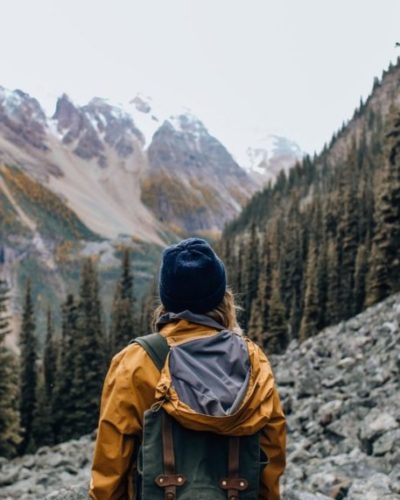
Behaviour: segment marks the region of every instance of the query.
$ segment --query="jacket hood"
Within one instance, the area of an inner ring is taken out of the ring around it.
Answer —
[[[160,318],[157,326],[166,337],[171,348],[156,389],[156,398],[167,412],[185,427],[197,430],[233,435],[247,435],[255,433],[266,425],[270,418],[273,407],[272,397],[274,381],[270,365],[261,349],[247,338],[226,329],[208,316],[184,311],[180,313],[168,313]]]

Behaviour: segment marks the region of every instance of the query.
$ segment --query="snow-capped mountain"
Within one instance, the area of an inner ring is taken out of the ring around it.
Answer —
[[[0,86],[0,130],[1,134],[4,138],[21,147],[27,144],[39,150],[46,150],[47,148],[45,141],[47,123],[46,122],[46,117],[38,101],[20,90],[11,91]]]
[[[58,99],[54,115],[50,118],[46,116],[37,100],[20,91],[9,91],[0,87],[0,161],[21,168],[59,196],[90,230],[104,237],[113,238],[122,235],[134,236],[143,241],[162,243],[165,233],[180,232],[219,231],[226,221],[237,214],[243,204],[257,188],[256,183],[236,162],[220,142],[209,134],[205,126],[188,111],[171,116],[160,110],[155,111],[151,99],[138,95],[124,106],[112,104],[105,99],[95,98],[83,106],[76,105],[65,94]]]
[[[173,115],[155,107],[150,99],[138,95],[123,107],[97,97],[80,107],[66,95],[59,97],[53,116],[47,116],[38,101],[20,90],[10,91],[0,87],[0,251],[12,293],[13,317],[18,318],[26,276],[31,276],[35,295],[38,299],[38,321],[43,332],[48,303],[57,311],[70,287],[76,287],[81,257],[89,254],[97,259],[102,277],[104,303],[110,308],[120,264],[117,254],[123,246],[131,248],[134,256],[136,290],[140,292],[152,279],[159,254],[158,246],[191,235],[215,236],[222,228],[225,222],[238,214],[242,206],[257,188],[257,184],[234,160],[226,149],[196,117],[184,110]],[[17,321],[13,327],[15,333],[18,329]]]
[[[252,145],[247,148],[247,160],[244,166],[249,173],[256,179],[264,183],[269,181],[275,179],[281,170],[288,171],[297,161],[301,159],[304,155],[297,143],[287,138],[281,136],[268,134],[257,138]]]

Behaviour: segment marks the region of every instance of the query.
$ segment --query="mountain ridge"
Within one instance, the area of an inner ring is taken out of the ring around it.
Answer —
[[[85,106],[76,106],[65,94],[58,99],[55,112],[51,118],[47,118],[36,99],[21,91],[10,91],[0,88],[0,158],[3,162],[20,166],[66,200],[70,206],[91,229],[104,237],[112,238],[122,234],[133,234],[140,239],[161,245],[165,239],[164,234],[168,227],[169,220],[164,217],[160,221],[160,215],[155,206],[146,207],[141,195],[141,184],[156,173],[167,172],[172,181],[196,176],[201,190],[184,182],[180,204],[186,205],[186,210],[179,214],[173,213],[173,207],[168,207],[174,216],[171,225],[192,232],[205,229],[213,231],[220,230],[227,219],[238,213],[242,205],[257,188],[255,182],[240,168],[220,142],[209,134],[204,125],[193,115],[180,115],[163,120],[150,116],[156,125],[149,137],[149,126],[146,131],[147,138],[136,125],[136,117],[150,113],[150,105],[144,101],[131,100],[131,109],[125,110],[100,98],[94,98]],[[214,217],[205,204],[200,214],[191,214],[190,198],[192,194],[201,202],[202,194],[206,189],[214,190],[220,188],[215,204],[219,208],[218,217]],[[229,169],[226,180],[222,169],[220,175],[209,181],[213,170],[208,168],[207,161],[214,153],[219,163]],[[169,150],[174,153],[174,169],[169,168],[162,137],[169,140]],[[193,156],[202,159],[193,164]],[[185,220],[186,212],[191,217],[189,222]],[[231,185],[231,189],[225,189],[226,184]],[[173,133],[165,134],[166,129]]]

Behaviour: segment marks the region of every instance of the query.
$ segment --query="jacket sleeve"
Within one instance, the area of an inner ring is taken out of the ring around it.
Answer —
[[[141,437],[144,412],[152,405],[154,398],[154,388],[159,376],[159,372],[145,352],[138,344],[132,344],[115,356],[112,361],[104,383],[101,402],[100,415],[93,461],[89,496],[95,500],[116,500],[133,498],[135,486],[133,482],[133,477],[135,442]]]
[[[263,470],[261,480],[261,487],[259,500],[280,500],[279,480],[284,471],[286,462],[285,458],[286,454],[286,422],[276,387],[274,386],[272,396],[272,403],[273,407],[270,420],[266,426],[262,429],[260,437],[260,444],[261,448],[267,456],[269,461],[268,465]]]

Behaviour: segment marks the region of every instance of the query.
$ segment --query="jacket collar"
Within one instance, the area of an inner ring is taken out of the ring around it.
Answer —
[[[218,322],[208,316],[204,314],[200,314],[194,313],[189,310],[185,310],[178,313],[168,312],[160,317],[156,324],[156,330],[159,332],[163,325],[172,322],[177,322],[183,319],[190,322],[210,327],[214,329],[221,330],[225,330],[225,327]]]

